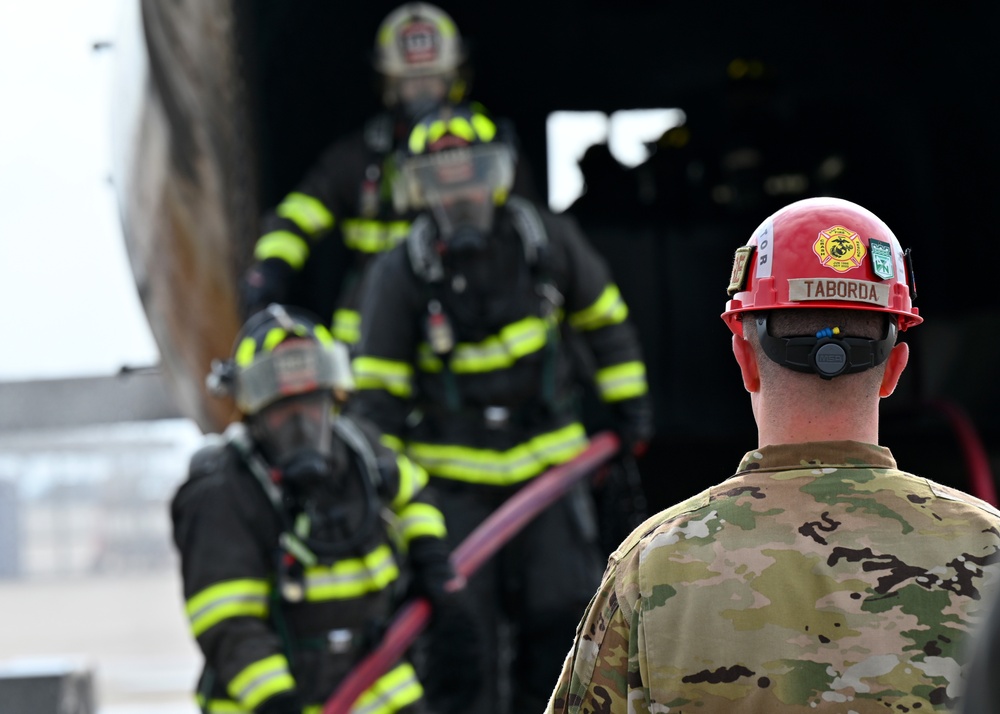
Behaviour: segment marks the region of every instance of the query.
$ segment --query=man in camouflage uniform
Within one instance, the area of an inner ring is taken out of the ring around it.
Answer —
[[[914,306],[909,258],[885,224],[862,207],[837,199],[809,199],[791,204],[767,219],[736,254],[725,320],[734,333],[733,346],[758,426],[759,447],[747,453],[731,478],[656,515],[631,534],[611,556],[603,582],[585,614],[548,707],[549,712],[653,713],[781,712],[910,712],[952,709],[961,693],[967,634],[975,627],[1000,566],[1000,514],[990,505],[964,493],[898,470],[889,450],[878,445],[878,399],[891,394],[907,361],[908,345],[895,343],[896,333],[922,322]]]

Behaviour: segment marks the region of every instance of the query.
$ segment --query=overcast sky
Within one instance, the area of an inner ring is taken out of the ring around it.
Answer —
[[[94,42],[113,40],[118,26],[120,0],[33,0],[29,3],[0,3],[0,198],[0,381],[112,374],[123,365],[142,366],[157,362],[158,355],[132,281],[118,218],[116,199],[110,181],[111,116],[115,50],[93,51]]]

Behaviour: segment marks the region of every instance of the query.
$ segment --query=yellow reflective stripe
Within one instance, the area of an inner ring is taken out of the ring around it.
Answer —
[[[411,396],[413,368],[405,362],[369,357],[357,357],[352,362],[357,390],[366,389],[382,389],[398,397],[405,398]]]
[[[495,124],[489,118],[482,114],[477,113],[472,116],[471,122],[476,132],[482,141],[487,143],[493,140],[496,135],[497,129]]]
[[[408,544],[415,538],[425,536],[444,538],[447,533],[444,516],[439,509],[429,504],[419,503],[412,503],[398,511],[399,521],[397,528],[398,532],[404,543]]]
[[[354,344],[358,342],[360,338],[360,325],[361,319],[360,315],[357,311],[345,309],[339,309],[335,311],[333,318],[333,335],[336,339],[349,344]]]
[[[548,325],[541,317],[528,317],[499,329],[498,335],[493,335],[478,343],[460,343],[455,346],[450,362],[450,369],[457,374],[482,373],[512,367],[518,359],[538,351],[545,346],[548,336]],[[440,372],[442,362],[431,351],[430,346],[424,343],[418,346],[417,364],[420,369],[427,372]]]
[[[235,701],[227,699],[207,699],[201,694],[197,694],[196,699],[200,710],[206,712],[206,714],[249,714],[248,710],[243,707]]]
[[[628,317],[628,309],[621,297],[618,287],[613,284],[609,284],[598,298],[591,306],[570,315],[569,320],[571,327],[578,330],[593,330],[606,326],[623,322]]]
[[[278,327],[269,329],[263,340],[262,351],[266,353],[271,351],[285,340],[288,336],[287,332],[284,328]]]
[[[598,370],[596,374],[596,382],[602,400],[606,402],[618,401],[643,395],[648,391],[645,365],[639,361],[632,361],[608,367]]]
[[[251,363],[256,352],[256,341],[251,337],[245,337],[240,343],[235,352],[235,362],[237,366],[245,366]]]
[[[303,324],[296,324],[293,331],[295,335],[306,338],[312,336],[323,345],[332,345],[333,337],[324,325],[315,325],[311,330]],[[258,350],[258,345],[252,337],[245,337],[236,348],[235,361],[238,366],[246,366],[251,363]],[[288,337],[288,333],[284,328],[274,327],[267,332],[260,347],[261,352],[270,352]]]
[[[430,475],[473,483],[489,485],[508,485],[517,483],[533,477],[548,467],[570,460],[586,448],[588,441],[584,427],[578,421],[552,432],[539,435],[506,451],[499,451],[461,446],[413,442],[407,447],[410,457],[424,467]]]
[[[398,511],[401,507],[410,502],[419,491],[427,485],[429,478],[425,470],[402,455],[398,455],[397,460],[397,466],[399,473],[399,487],[397,493],[390,506],[393,511]]]
[[[420,343],[417,349],[417,368],[423,372],[434,373],[442,372],[443,367],[443,363],[432,350],[428,343]]]
[[[235,617],[251,617],[266,618],[268,613],[268,600],[269,586],[266,580],[248,579],[240,579],[221,582],[206,588],[186,601],[186,611],[194,636],[197,637],[222,620]]]
[[[360,695],[350,710],[350,714],[392,714],[419,701],[423,695],[423,689],[412,666],[407,663],[402,663],[380,678],[367,690]]]
[[[427,127],[421,124],[416,126],[410,134],[408,142],[408,148],[412,154],[422,154],[426,146],[428,132]]]
[[[400,454],[404,449],[404,442],[397,436],[385,433],[382,433],[379,440],[381,444],[394,451]]]
[[[333,227],[335,220],[333,215],[319,199],[297,192],[291,192],[276,209],[277,214],[294,222],[302,231],[311,236]]]
[[[332,346],[334,340],[333,336],[327,328],[321,324],[316,324],[313,329],[313,334],[321,344],[328,346]]]
[[[254,251],[254,257],[261,261],[270,258],[278,258],[285,261],[295,270],[301,270],[310,254],[310,248],[307,242],[300,236],[290,231],[271,231],[264,235],[257,241]]]
[[[378,253],[386,251],[396,246],[408,235],[411,223],[407,221],[381,221],[370,219],[353,218],[344,220],[342,232],[345,245],[350,249],[366,253]]]
[[[283,655],[275,654],[253,663],[244,669],[232,679],[227,688],[230,695],[248,709],[253,710],[266,699],[279,693],[295,689],[296,684],[289,671],[288,662]]]
[[[458,137],[470,143],[474,142],[476,138],[476,133],[469,121],[463,117],[454,117],[448,123],[448,132],[453,135]]]
[[[360,558],[343,559],[329,566],[316,566],[308,568],[305,573],[306,591],[306,599],[313,602],[327,600],[347,599],[361,596],[367,593],[380,591],[399,577],[398,567],[390,547],[383,543],[374,550]]]
[[[446,122],[442,120],[436,120],[429,125],[427,133],[430,143],[434,143],[444,136],[448,129]]]

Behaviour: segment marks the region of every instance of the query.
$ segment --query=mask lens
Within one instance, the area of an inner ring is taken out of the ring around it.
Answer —
[[[439,103],[443,101],[448,91],[448,80],[442,75],[427,75],[399,78],[395,80],[395,95],[404,115],[412,121],[434,109]]]
[[[482,233],[488,233],[492,227],[494,208],[488,191],[484,188],[477,190],[466,190],[457,195],[451,195],[431,204],[431,208],[437,222],[443,240],[450,241],[456,234],[471,230]]]
[[[332,394],[324,391],[284,399],[268,406],[253,418],[257,438],[265,455],[272,464],[281,464],[297,452],[308,450],[327,456],[331,448],[331,428],[333,400]]]
[[[508,191],[512,182],[513,168],[512,159],[508,146],[499,144],[458,147],[415,157],[404,167],[405,179],[413,185],[413,195],[421,197],[423,203],[431,208],[444,241],[464,228],[487,232],[491,229],[494,212],[494,195]]]

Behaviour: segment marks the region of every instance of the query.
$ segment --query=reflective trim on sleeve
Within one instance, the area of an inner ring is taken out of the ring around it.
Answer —
[[[477,343],[460,343],[455,346],[449,365],[452,371],[458,374],[482,373],[512,367],[518,359],[538,351],[544,347],[548,338],[548,324],[540,317],[528,317],[503,327],[497,335],[493,335]],[[424,343],[418,346],[418,367],[425,372],[441,372],[442,362],[431,350],[428,344]]]
[[[342,232],[345,245],[352,250],[364,253],[378,253],[386,251],[396,246],[408,235],[411,225],[409,221],[381,221],[372,219],[350,218],[343,221]]]
[[[399,577],[399,571],[393,552],[387,544],[383,544],[362,557],[345,559],[336,562],[331,565],[321,565],[307,568],[305,572],[306,600],[313,602],[356,598],[368,593],[380,591]]]
[[[586,432],[581,423],[576,422],[555,431],[539,435],[506,451],[473,448],[465,446],[412,442],[408,448],[408,455],[427,470],[430,475],[473,483],[501,486],[515,484],[533,477],[548,467],[568,461],[584,450],[588,443]]]
[[[393,714],[419,701],[423,695],[423,690],[413,667],[408,663],[401,663],[380,678],[367,690],[360,695],[350,710],[350,714]]]
[[[259,238],[254,249],[254,257],[260,261],[270,258],[277,258],[286,262],[296,271],[301,270],[310,254],[310,246],[302,237],[290,231],[279,230],[267,233]]]
[[[412,384],[413,368],[405,362],[369,357],[357,357],[352,362],[357,390],[368,389],[381,389],[401,398],[408,398],[412,392]]]
[[[280,693],[295,689],[296,684],[290,672],[288,663],[284,655],[275,654],[253,663],[245,668],[234,677],[227,687],[229,694],[246,708],[252,710],[267,699]]]
[[[592,305],[577,312],[569,314],[569,323],[575,330],[588,331],[623,322],[628,317],[628,309],[621,297],[618,287],[610,283]]]
[[[381,444],[394,451],[397,453],[403,453],[405,446],[402,439],[392,434],[382,433],[379,440]]]
[[[646,394],[648,390],[645,365],[640,361],[630,361],[598,370],[595,377],[596,382],[601,399],[606,402],[614,402],[636,397]]]
[[[398,511],[399,521],[397,525],[398,533],[404,544],[408,544],[415,538],[425,536],[444,538],[447,533],[444,516],[439,509],[429,504],[421,503],[411,503]]]
[[[334,338],[348,344],[356,344],[360,338],[360,332],[361,316],[357,311],[346,309],[339,309],[334,312],[332,332]]]
[[[251,714],[248,710],[235,701],[228,699],[208,699],[200,693],[195,696],[200,710],[206,714]]]
[[[187,600],[186,611],[194,636],[199,636],[213,626],[226,619],[238,617],[249,617],[266,618],[268,614],[268,600],[269,586],[266,580],[250,579],[242,579],[221,582],[206,588]]]
[[[275,211],[278,215],[294,222],[307,235],[312,236],[332,228],[335,222],[334,216],[319,199],[302,193],[293,192],[288,194]]]
[[[427,485],[429,478],[425,470],[403,455],[399,455],[396,460],[399,474],[399,487],[397,493],[390,506],[393,511],[397,511],[411,501],[418,492]]]

